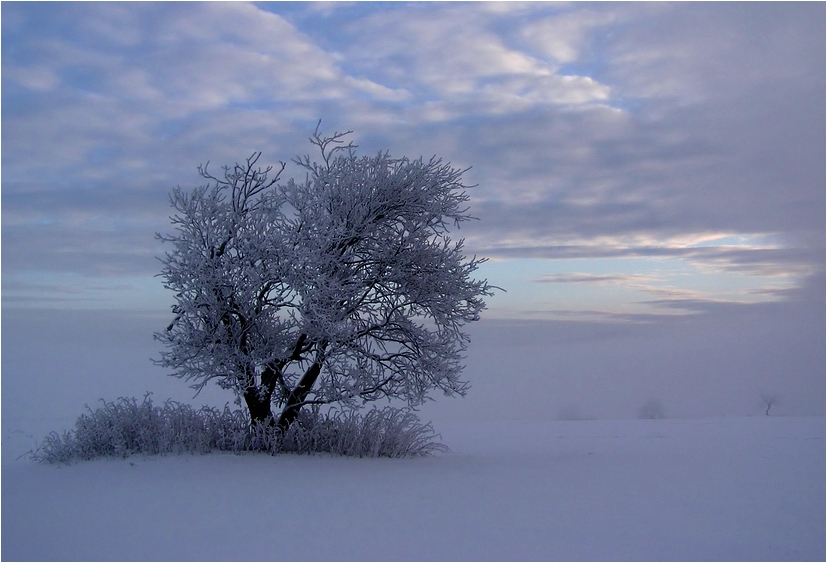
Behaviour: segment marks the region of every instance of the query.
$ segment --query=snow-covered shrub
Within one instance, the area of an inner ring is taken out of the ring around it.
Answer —
[[[386,407],[381,409],[373,408],[363,415],[354,410],[340,411],[333,410],[323,415],[317,410],[301,413],[297,424],[290,427],[284,435],[272,430],[265,432],[278,440],[277,451],[301,453],[326,452],[340,455],[364,457],[404,457],[414,455],[425,455],[446,450],[445,446],[434,441],[436,437],[430,423],[422,423],[411,410]]]
[[[421,423],[411,410],[393,408],[373,409],[362,415],[352,411],[332,411],[324,414],[317,409],[301,413],[299,420],[283,433],[273,427],[251,426],[246,412],[225,407],[221,410],[205,406],[199,409],[173,401],[167,401],[161,406],[154,406],[148,394],[140,404],[135,398],[120,398],[113,402],[103,402],[103,406],[79,417],[73,429],[62,434],[52,432],[31,455],[36,461],[51,463],[105,457],[125,457],[136,454],[149,455],[190,452],[202,454],[217,451],[240,453],[251,451],[262,451],[270,453],[328,453],[347,456],[370,457],[398,457],[426,455],[447,449],[437,441],[430,423]]]

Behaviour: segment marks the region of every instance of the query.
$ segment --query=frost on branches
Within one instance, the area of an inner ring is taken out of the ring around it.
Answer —
[[[283,431],[293,422],[304,404],[353,403],[388,397],[402,398],[413,406],[421,404],[434,388],[448,395],[465,393],[468,384],[461,379],[462,353],[469,339],[462,329],[464,323],[478,319],[494,286],[470,277],[483,260],[463,256],[463,241],[453,242],[448,235],[449,227],[470,219],[465,205],[469,198],[461,181],[462,172],[435,158],[428,160],[393,159],[385,152],[372,157],[356,156],[354,145],[342,142],[347,133],[322,138],[317,131],[310,140],[320,154],[321,163],[306,156],[293,161],[306,171],[304,181],[278,182],[284,169],[257,168],[258,152],[243,163],[224,168],[222,177],[213,176],[204,166],[198,170],[208,184],[188,192],[176,187],[171,194],[173,235],[157,237],[173,246],[162,259],[164,285],[176,294],[173,322],[155,337],[167,345],[158,362],[199,390],[213,380],[245,401],[253,424],[277,425]]]

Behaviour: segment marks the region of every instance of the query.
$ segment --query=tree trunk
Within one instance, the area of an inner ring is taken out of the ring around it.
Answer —
[[[282,380],[281,371],[289,361],[300,360],[304,345],[307,339],[307,334],[301,333],[298,338],[289,357],[267,365],[262,373],[260,386],[255,385],[254,369],[250,368],[245,371],[246,379],[248,386],[245,390],[244,397],[250,415],[251,427],[270,428],[275,426],[275,418],[272,413],[271,406],[272,397],[277,384]],[[249,323],[242,315],[237,315],[242,327],[242,337],[241,348],[243,352],[248,353],[247,338]],[[230,239],[223,242],[218,251],[219,256],[225,252],[225,248]],[[318,354],[320,356],[326,344],[323,344]],[[223,317],[221,322],[227,322]]]
[[[287,404],[279,418],[277,426],[281,432],[285,432],[293,422],[297,419],[303,403],[319,375],[321,371],[322,361],[317,355],[317,360],[309,367],[294,390],[290,394],[287,400]]]
[[[247,388],[244,394],[244,398],[250,414],[251,422],[253,426],[268,427],[274,426],[274,418],[271,409],[271,405],[270,396],[262,398],[259,388],[255,386]]]

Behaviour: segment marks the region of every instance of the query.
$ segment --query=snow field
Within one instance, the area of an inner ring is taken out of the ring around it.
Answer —
[[[2,559],[7,560],[791,560],[825,560],[825,422],[823,418],[752,417],[691,420],[531,422],[434,422],[452,452],[423,459],[359,459],[324,456],[211,454],[99,460],[66,466],[42,465],[4,455],[2,478]]]

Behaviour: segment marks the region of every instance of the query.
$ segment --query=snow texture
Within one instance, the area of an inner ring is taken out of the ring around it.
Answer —
[[[2,504],[2,560],[574,560],[825,560],[825,422],[823,418],[760,417],[683,420],[457,422],[434,424],[453,451],[428,458],[396,459],[363,459],[326,456],[209,454],[98,460],[67,465],[46,465],[15,457],[29,446],[22,425],[7,419],[3,429]]]

